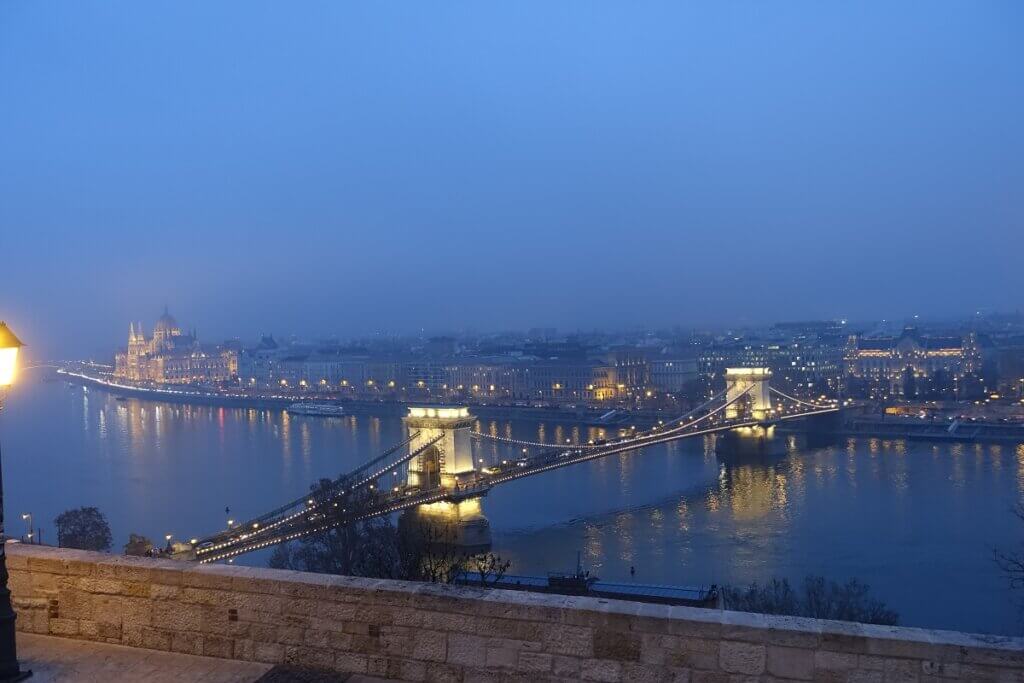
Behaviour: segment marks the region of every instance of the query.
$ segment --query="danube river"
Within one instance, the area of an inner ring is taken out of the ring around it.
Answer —
[[[1024,527],[1009,511],[1024,495],[1024,446],[953,444],[857,439],[818,449],[792,449],[787,455],[759,465],[719,462],[709,442],[694,439],[570,467],[498,487],[483,502],[495,536],[495,552],[512,560],[512,573],[535,574],[572,568],[579,550],[587,567],[606,580],[628,580],[633,566],[637,583],[743,584],[776,576],[798,580],[808,574],[861,579],[901,615],[902,624],[988,632],[1021,633],[1016,598],[993,563],[993,548],[1019,546]],[[301,418],[278,411],[189,406],[117,399],[102,390],[30,380],[27,372],[23,383],[14,388],[0,417],[8,533],[17,536],[25,530],[19,515],[31,511],[47,542],[55,540],[53,518],[68,507],[98,506],[109,518],[118,551],[132,531],[160,540],[167,532],[183,540],[224,528],[226,506],[240,520],[303,494],[314,479],[336,476],[401,439],[402,421],[393,417]],[[551,441],[589,434],[586,427],[551,423],[483,421],[479,428],[528,439]]]

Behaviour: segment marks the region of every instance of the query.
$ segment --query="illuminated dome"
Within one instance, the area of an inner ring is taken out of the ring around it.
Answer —
[[[164,312],[157,321],[154,328],[154,337],[158,339],[164,339],[180,333],[176,319],[170,315],[165,307]]]

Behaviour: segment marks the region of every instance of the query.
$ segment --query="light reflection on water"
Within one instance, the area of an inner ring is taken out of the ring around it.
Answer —
[[[609,580],[629,580],[632,566],[638,582],[679,584],[744,583],[777,575],[797,579],[808,573],[861,578],[903,615],[904,624],[1018,633],[1017,612],[992,561],[992,548],[1014,546],[1024,533],[1008,510],[1024,495],[1024,445],[941,444],[885,439],[845,439],[833,446],[805,450],[792,443],[786,456],[763,462],[719,462],[711,437],[649,448],[643,455],[618,455],[508,484],[489,493],[483,505],[495,533],[495,551],[512,559],[515,574],[572,569],[578,550],[591,570]],[[221,528],[226,505],[235,517],[247,517],[302,494],[319,477],[334,477],[401,439],[401,422],[395,417],[352,416],[340,420],[297,417],[275,410],[217,408],[116,400],[103,392],[59,384],[26,383],[15,388],[0,419],[10,531],[18,535],[20,512],[32,512],[51,540],[53,518],[67,507],[97,504],[108,516],[118,545],[133,531],[156,537],[172,532],[181,539]],[[486,419],[477,426],[490,434],[549,443],[608,438],[615,432],[579,425]],[[478,456],[509,456],[517,448],[485,443]],[[245,561],[265,561],[265,554]]]

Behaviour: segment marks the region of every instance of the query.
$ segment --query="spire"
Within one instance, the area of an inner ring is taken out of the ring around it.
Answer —
[[[135,334],[134,323],[130,323],[129,341],[134,341],[135,337]]]

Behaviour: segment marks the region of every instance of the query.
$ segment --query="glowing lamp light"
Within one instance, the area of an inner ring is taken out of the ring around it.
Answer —
[[[4,322],[0,321],[0,388],[8,387],[13,383],[16,371],[16,367],[18,352],[20,348],[23,344],[7,326]]]

